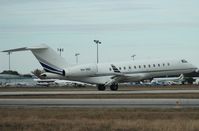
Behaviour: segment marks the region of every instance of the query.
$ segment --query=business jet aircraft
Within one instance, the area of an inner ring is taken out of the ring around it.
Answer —
[[[173,84],[182,82],[184,79],[184,75],[182,74],[178,77],[171,77],[157,78],[152,78],[154,79],[150,82],[153,83],[162,83]]]
[[[41,75],[44,77],[50,79],[63,79],[67,80],[78,81],[93,84],[97,84],[98,90],[102,91],[106,89],[109,85],[112,91],[118,90],[118,83],[129,82],[133,82],[156,77],[174,75],[178,75],[192,72],[196,70],[197,68],[183,59],[177,60],[156,60],[134,61],[125,62],[111,63],[87,64],[77,65],[73,66],[68,64],[63,57],[59,56],[56,52],[46,45],[45,44],[33,47],[26,47],[8,50],[2,52],[12,52],[30,50],[34,55],[40,63],[46,72]]]
[[[84,86],[89,86],[87,85],[91,86],[91,85],[86,83],[75,81],[66,80],[52,79],[43,79],[37,78],[33,80],[37,82],[37,85],[44,86],[54,85],[61,86],[78,86],[76,87],[81,86],[79,87]]]

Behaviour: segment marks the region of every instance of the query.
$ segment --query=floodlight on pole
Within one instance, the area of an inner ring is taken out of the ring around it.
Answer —
[[[77,53],[75,54],[76,58],[76,64],[78,64],[78,57],[80,54],[81,53]]]
[[[99,54],[98,49],[98,45],[102,43],[98,40],[94,40],[94,41],[97,45],[97,63],[99,63]]]
[[[131,56],[133,59],[134,61],[134,57],[137,55],[134,54]]]

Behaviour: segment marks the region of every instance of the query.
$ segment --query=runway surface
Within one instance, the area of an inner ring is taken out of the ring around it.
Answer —
[[[199,99],[0,99],[0,107],[82,107],[80,108],[89,107],[93,107],[112,108],[120,107],[139,108],[199,108]]]
[[[143,90],[138,91],[134,91],[130,90],[131,91],[22,91],[18,92],[20,91],[14,92],[0,92],[0,96],[10,96],[15,95],[13,96],[22,95],[68,95],[66,94],[71,95],[95,95],[100,94],[98,95],[103,94],[164,94],[168,93],[172,94],[179,93],[199,93],[199,90],[147,90],[141,91]]]

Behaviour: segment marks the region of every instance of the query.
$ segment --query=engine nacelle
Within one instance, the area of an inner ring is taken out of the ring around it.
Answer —
[[[63,76],[58,74],[50,73],[48,72],[44,72],[46,73],[43,73],[40,75],[41,79],[63,79]]]
[[[97,65],[95,64],[84,64],[86,65],[81,65],[77,66],[79,65],[69,68],[68,68],[64,70],[65,72],[65,76],[68,77],[75,77],[90,76],[94,76],[97,72]]]

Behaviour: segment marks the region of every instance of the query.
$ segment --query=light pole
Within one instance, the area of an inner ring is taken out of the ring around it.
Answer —
[[[97,63],[99,63],[99,58],[98,49],[98,45],[102,43],[98,40],[94,40],[94,41],[97,45]]]
[[[134,57],[137,55],[134,54],[131,56],[133,59],[134,61]]]
[[[11,69],[10,58],[11,52],[8,52],[9,58],[9,72]]]
[[[75,54],[76,58],[76,64],[78,64],[78,56],[81,54],[77,53]]]
[[[60,54],[61,57],[61,53],[65,50],[62,48],[57,48],[57,50]]]

